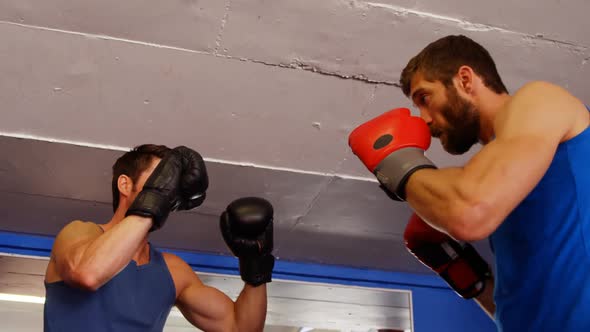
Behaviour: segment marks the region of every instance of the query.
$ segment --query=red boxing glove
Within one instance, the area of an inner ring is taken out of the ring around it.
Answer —
[[[409,221],[404,233],[404,238],[407,249],[422,263],[441,276],[457,294],[466,299],[472,298],[478,295],[484,290],[486,282],[491,276],[491,271],[488,264],[470,244],[457,242],[447,235],[431,227],[414,213]]]
[[[408,108],[398,108],[389,111],[361,125],[352,131],[349,137],[349,145],[353,152],[378,179],[384,189],[393,195],[394,199],[401,201],[405,200],[405,185],[412,174],[416,171],[423,168],[437,168],[430,160],[424,156],[424,151],[430,147],[431,137],[428,126],[420,117],[412,116]]]

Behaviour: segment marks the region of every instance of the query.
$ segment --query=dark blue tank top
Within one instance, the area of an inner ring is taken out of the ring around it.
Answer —
[[[496,280],[495,288],[496,322],[500,331],[558,331],[562,332],[590,331],[590,127],[577,136],[560,144],[548,170],[535,188],[490,237],[491,244],[495,254]],[[517,181],[520,179],[504,179],[508,181]]]
[[[175,302],[176,292],[171,275],[161,253],[150,246],[150,262],[139,267],[133,260],[119,273],[95,292],[83,290],[66,285],[63,281],[45,284],[46,290],[46,301],[44,307],[44,332],[68,332],[72,331],[89,332],[123,332],[134,332],[163,331],[163,327],[171,309]]]

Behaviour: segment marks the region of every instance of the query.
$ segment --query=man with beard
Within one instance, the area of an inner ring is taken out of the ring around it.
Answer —
[[[420,117],[411,116],[408,109],[392,110],[361,125],[350,134],[349,143],[354,152],[376,177],[386,192],[394,199],[407,202],[415,212],[409,222],[404,235],[407,248],[423,263],[441,275],[460,296],[477,300],[495,320],[499,331],[586,331],[590,330],[590,260],[590,114],[587,107],[565,89],[547,82],[529,82],[510,95],[503,83],[490,53],[482,46],[466,36],[447,36],[431,43],[409,61],[399,78],[403,91],[420,110]],[[430,144],[430,135],[439,138],[445,150],[452,154],[464,154],[478,141],[483,147],[462,167],[439,168],[423,154]],[[467,242],[488,238],[495,255],[495,277],[487,264]]]

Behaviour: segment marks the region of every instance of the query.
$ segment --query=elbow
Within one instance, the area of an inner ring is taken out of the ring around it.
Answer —
[[[486,203],[478,202],[479,203],[462,204],[451,208],[450,226],[448,228],[448,232],[450,236],[459,241],[471,242],[483,240],[492,234],[498,224],[491,208]]]
[[[66,281],[73,286],[88,291],[92,291],[92,292],[96,291],[100,288],[101,284],[96,274],[90,271],[81,269],[72,269],[68,275],[68,277],[65,281]]]

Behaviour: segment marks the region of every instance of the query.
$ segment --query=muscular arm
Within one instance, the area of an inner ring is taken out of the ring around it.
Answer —
[[[406,189],[408,202],[417,213],[432,226],[460,240],[471,241],[483,239],[493,232],[505,218],[526,196],[535,187],[550,165],[558,145],[572,130],[583,106],[579,101],[560,88],[547,83],[537,82],[525,86],[515,94],[506,109],[498,115],[495,125],[496,139],[485,146],[462,168],[429,169],[419,170],[410,177]]]
[[[166,260],[177,286],[177,306],[187,320],[196,327],[202,330],[209,331],[263,331],[267,309],[267,300],[266,285],[255,287],[246,284],[235,302],[222,292],[214,288],[204,285],[192,269],[181,259],[173,255],[165,254]]]
[[[86,289],[96,290],[124,268],[130,261],[142,242],[152,224],[151,219],[135,216],[129,216],[104,234],[96,224],[79,221],[75,221],[67,225],[56,237],[51,257],[57,273],[62,280],[68,284]]]

